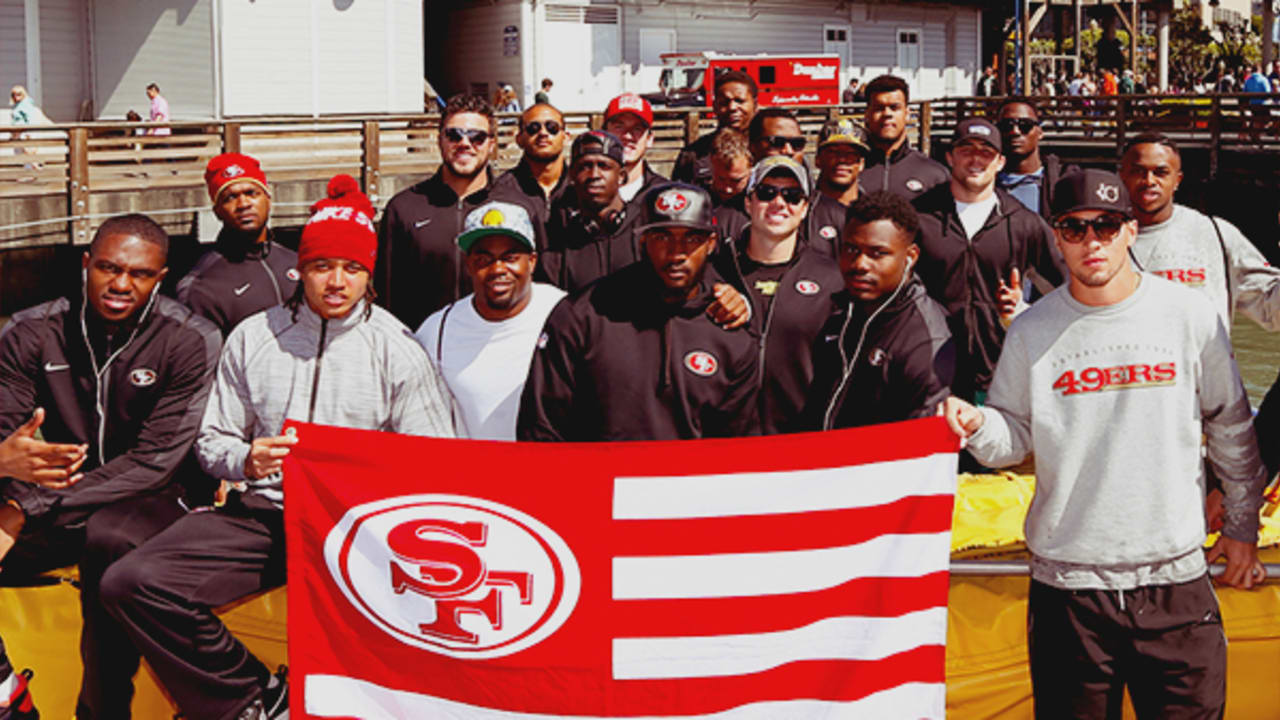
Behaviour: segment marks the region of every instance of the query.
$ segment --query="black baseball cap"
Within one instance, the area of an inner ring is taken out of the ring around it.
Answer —
[[[622,142],[619,138],[611,133],[600,130],[593,130],[582,134],[575,138],[571,147],[571,165],[576,163],[578,159],[591,155],[602,155],[613,159],[621,166],[624,161],[624,150]]]
[[[645,195],[641,223],[636,229],[636,233],[643,233],[648,230],[666,227],[683,227],[708,232],[716,232],[716,224],[711,197],[705,189],[691,184],[679,182],[670,182],[656,186]]]
[[[1108,171],[1090,168],[1072,171],[1066,174],[1054,185],[1051,204],[1052,216],[1056,219],[1063,215],[1082,210],[1095,210],[1119,213],[1130,219],[1134,219],[1130,197],[1125,186],[1116,174]]]
[[[951,146],[953,148],[961,142],[970,139],[978,140],[987,144],[999,153],[1003,153],[1003,140],[999,129],[990,121],[981,117],[971,117],[961,121],[956,127]]]

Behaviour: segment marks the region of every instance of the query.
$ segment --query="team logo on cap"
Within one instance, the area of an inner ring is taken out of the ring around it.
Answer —
[[[906,181],[905,185],[907,189],[913,192],[918,192],[923,190],[924,186],[922,182],[914,177]]]
[[[288,268],[285,274],[288,279],[295,282],[300,279],[300,275],[299,271],[295,268]]]
[[[709,353],[704,351],[694,351],[685,355],[683,362],[686,368],[697,375],[707,377],[715,374],[718,368],[718,363],[715,357]]]
[[[484,499],[457,495],[422,494],[389,498],[352,507],[326,537],[323,548],[327,569],[351,606],[383,632],[406,645],[453,658],[477,660],[508,656],[540,643],[555,633],[572,614],[581,592],[581,571],[569,545],[550,527],[521,510]]]
[[[1101,200],[1108,203],[1114,203],[1118,201],[1119,197],[1119,187],[1116,185],[1111,185],[1104,183],[1100,183],[1096,191],[1097,197]]]
[[[239,176],[245,174],[245,170],[235,163],[225,168],[223,172],[224,176],[228,178],[234,178]]]
[[[501,226],[505,220],[504,214],[499,210],[495,208],[488,211],[484,214],[481,220],[481,225],[487,227]]]
[[[643,111],[643,101],[641,97],[633,93],[627,93],[618,97],[617,106],[620,110],[626,110]]]
[[[879,348],[874,348],[869,354],[868,359],[869,365],[877,367],[883,365],[887,356],[884,350]]]
[[[990,129],[985,126],[977,124],[973,124],[966,131],[971,134],[977,134],[985,136],[989,136],[992,134]]]
[[[821,287],[817,282],[810,280],[800,280],[795,283],[795,288],[801,295],[815,295],[820,291]]]
[[[155,371],[147,368],[135,368],[129,375],[130,382],[137,387],[146,387],[154,384],[157,379],[157,375]]]
[[[835,239],[838,233],[835,227],[827,225],[819,229],[819,235],[823,238],[829,240]]]
[[[659,195],[655,203],[655,208],[659,211],[668,214],[675,214],[681,212],[689,205],[689,201],[685,194],[679,190],[670,190]]]

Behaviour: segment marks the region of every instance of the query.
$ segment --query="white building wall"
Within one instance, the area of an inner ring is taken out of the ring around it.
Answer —
[[[212,17],[212,0],[181,0],[165,3],[128,0],[92,0],[92,20],[96,113],[100,119],[122,119],[130,108],[147,118],[149,103],[144,87],[155,82],[169,103],[173,119],[208,119],[215,113]],[[283,79],[289,76],[274,77],[261,67],[241,80],[260,83]]]
[[[26,85],[27,79],[24,4],[23,0],[0,0],[0,90],[4,93],[0,113],[0,123],[8,123],[10,116],[9,110],[8,91],[14,85]],[[38,105],[41,99],[35,98]]]
[[[278,114],[297,115],[422,111],[423,13],[421,0],[385,0],[381,2],[313,2],[309,0],[220,0],[219,24],[223,115],[232,116]]]
[[[84,0],[42,0],[39,4],[40,46],[42,82],[42,109],[54,122],[69,123],[80,119],[81,102],[90,98],[90,87],[86,37],[87,5]]]

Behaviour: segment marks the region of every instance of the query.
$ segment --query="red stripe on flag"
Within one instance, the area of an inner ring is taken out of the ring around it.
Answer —
[[[928,533],[945,532],[950,528],[953,511],[953,495],[908,497],[886,505],[862,508],[771,515],[712,518],[615,521],[611,542],[616,556],[708,555],[730,553],[790,551],[855,545],[885,534]]]
[[[944,683],[945,648],[939,644],[917,648],[875,661],[807,661],[792,663],[763,672],[737,676],[668,680],[629,680],[613,682],[608,714],[645,715],[681,715],[713,713],[751,703],[805,699],[832,701],[852,701],[907,683]]]
[[[761,633],[787,630],[805,626],[825,618],[842,616],[897,617],[919,610],[946,605],[949,574],[946,570],[919,577],[856,579],[831,589],[808,593],[727,599],[619,600],[614,604],[615,637],[671,637]]]

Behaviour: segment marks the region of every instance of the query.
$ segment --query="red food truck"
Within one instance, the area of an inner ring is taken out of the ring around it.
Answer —
[[[839,55],[728,55],[712,52],[668,53],[660,56],[664,66],[659,83],[659,92],[644,96],[653,104],[671,106],[712,106],[715,76],[733,70],[745,72],[756,81],[759,87],[758,105],[762,106],[777,105],[836,105],[841,97]]]

